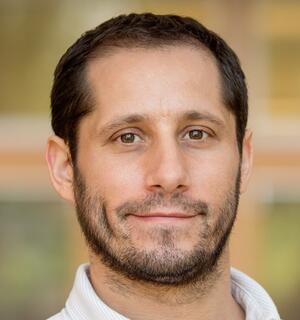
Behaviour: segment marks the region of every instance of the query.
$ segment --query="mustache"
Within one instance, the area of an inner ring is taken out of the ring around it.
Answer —
[[[181,193],[175,193],[167,199],[163,193],[154,193],[146,196],[144,200],[128,201],[122,204],[115,209],[116,214],[121,220],[127,218],[125,217],[132,214],[145,213],[149,213],[159,207],[169,207],[178,209],[181,211],[191,213],[197,215],[208,215],[209,211],[209,207],[207,203],[201,200],[194,200],[189,198],[185,196]]]

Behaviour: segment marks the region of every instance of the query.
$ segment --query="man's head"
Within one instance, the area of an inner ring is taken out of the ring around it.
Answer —
[[[251,167],[251,135],[245,131],[247,119],[247,92],[243,74],[236,56],[223,40],[192,19],[174,16],[132,15],[115,18],[86,33],[63,56],[56,70],[52,94],[52,124],[56,136],[49,139],[47,157],[54,186],[63,197],[75,203],[79,221],[88,243],[94,254],[98,255],[104,265],[133,279],[168,284],[183,284],[199,278],[203,279],[214,270],[225,246],[235,219],[240,190],[245,188]]]

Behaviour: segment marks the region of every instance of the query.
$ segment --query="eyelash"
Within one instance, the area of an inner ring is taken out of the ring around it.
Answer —
[[[192,139],[192,138],[189,140],[202,141],[212,136],[212,134],[211,134],[206,131],[202,129],[189,129],[183,136],[183,137],[189,134],[193,131],[197,131],[201,132],[201,138],[199,139]],[[130,134],[136,136],[134,137],[139,137],[140,141],[141,140],[143,139],[136,133],[132,132],[125,132],[113,139],[115,141],[119,142],[124,145],[126,145],[124,144],[131,145],[135,143],[133,142],[128,143],[120,141],[121,140],[123,136]],[[203,135],[206,135],[206,137],[203,137]]]
[[[201,132],[201,139],[192,139],[190,136],[191,140],[197,140],[201,141],[205,139],[204,137],[203,139],[203,135],[206,135],[206,138],[210,137],[211,135],[207,132],[205,130],[199,129],[190,129],[192,130],[188,130],[184,135],[185,137],[188,133],[189,134],[193,131],[197,131]]]
[[[134,135],[135,137],[139,137],[139,139],[141,139],[138,134],[131,132],[127,132],[125,133],[124,133],[118,136],[115,140],[116,141],[117,141],[122,138],[122,137],[131,134],[129,135]],[[120,143],[125,144],[134,144],[132,143],[127,143],[120,141]]]

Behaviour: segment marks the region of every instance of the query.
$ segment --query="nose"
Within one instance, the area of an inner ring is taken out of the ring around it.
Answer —
[[[170,194],[176,192],[184,192],[189,188],[190,180],[188,172],[186,163],[183,152],[178,144],[174,141],[166,141],[158,145],[150,151],[151,154],[147,160],[146,182],[147,188],[150,191],[162,192]]]

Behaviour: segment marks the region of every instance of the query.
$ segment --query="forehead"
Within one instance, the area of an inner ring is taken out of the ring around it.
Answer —
[[[217,115],[225,120],[229,120],[230,113],[224,105],[222,100],[220,76],[215,59],[207,50],[187,45],[172,45],[156,48],[144,48],[116,49],[106,56],[93,59],[87,66],[86,77],[94,102],[94,110],[90,115],[98,123],[104,123],[120,116],[140,113],[148,115],[150,119],[158,120],[165,118],[172,118],[193,109],[202,113],[211,113]]]

